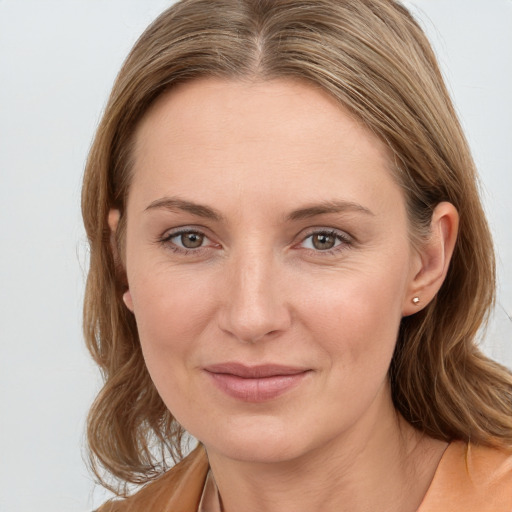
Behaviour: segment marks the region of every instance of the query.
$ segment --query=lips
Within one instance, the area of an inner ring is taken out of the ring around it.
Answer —
[[[306,368],[295,367],[271,364],[250,366],[232,362],[212,365],[204,368],[205,372],[215,385],[219,389],[232,398],[248,402],[262,402],[275,399],[299,385],[311,370]]]

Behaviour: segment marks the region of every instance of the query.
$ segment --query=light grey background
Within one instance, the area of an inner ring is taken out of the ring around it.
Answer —
[[[161,0],[0,0],[0,512],[89,512],[106,498],[94,484],[83,462],[85,413],[99,385],[99,378],[84,349],[81,334],[81,308],[87,252],[79,211],[80,183],[88,147],[116,73],[126,53],[147,24],[172,2]],[[406,3],[416,11],[436,48],[481,173],[485,200],[499,255],[500,296],[497,311],[485,342],[486,351],[512,368],[512,235],[511,231],[512,153],[512,0],[415,0]]]

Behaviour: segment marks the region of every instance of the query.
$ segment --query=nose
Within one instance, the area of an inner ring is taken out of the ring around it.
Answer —
[[[289,328],[291,324],[291,313],[285,297],[284,277],[280,271],[279,264],[271,254],[265,254],[261,251],[247,251],[237,256],[230,264],[223,303],[219,316],[219,325],[222,330],[242,342],[254,343],[267,338],[275,337]]]

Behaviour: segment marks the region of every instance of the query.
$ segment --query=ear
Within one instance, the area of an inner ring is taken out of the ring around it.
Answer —
[[[409,285],[402,309],[403,316],[411,315],[423,308],[433,299],[441,287],[447,274],[457,237],[459,218],[456,208],[450,202],[442,202],[437,205],[433,213],[430,228],[430,235],[416,250],[415,260]]]
[[[133,303],[130,291],[129,289],[122,295],[123,301],[126,306],[132,313],[134,312]]]
[[[120,211],[117,209],[110,209],[108,216],[108,223],[110,230],[110,244],[116,268],[116,273],[119,278],[119,273],[124,275],[125,271],[121,259],[116,238],[116,233],[118,228],[120,217]],[[130,291],[128,290],[122,294],[123,301],[128,309],[133,313],[133,304]]]

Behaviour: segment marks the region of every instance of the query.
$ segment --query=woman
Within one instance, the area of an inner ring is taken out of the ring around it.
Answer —
[[[92,249],[85,304],[85,330],[88,346],[105,375],[105,385],[90,413],[88,435],[96,475],[104,469],[124,484],[149,484],[133,496],[104,505],[100,511],[170,510],[174,511],[372,510],[415,511],[504,511],[512,508],[512,379],[508,371],[483,356],[475,346],[475,336],[493,304],[495,275],[492,243],[477,192],[474,165],[428,42],[406,9],[391,0],[285,0],[281,1],[183,0],[161,15],[139,39],[119,74],[90,153],[84,181],[83,216]],[[185,431],[199,439],[199,447],[167,472],[168,455],[180,461]]]

